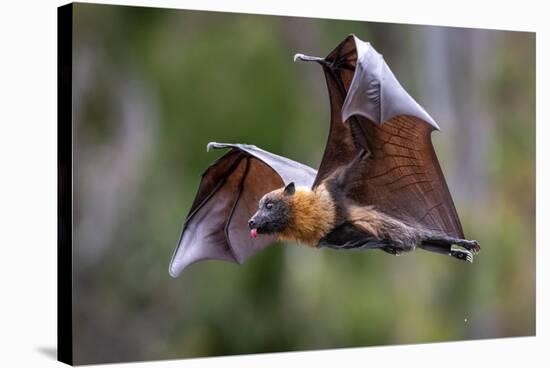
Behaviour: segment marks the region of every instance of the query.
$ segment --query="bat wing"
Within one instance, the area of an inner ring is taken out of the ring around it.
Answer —
[[[248,258],[275,241],[275,237],[264,235],[252,240],[249,234],[247,221],[257,210],[258,202],[262,196],[272,190],[282,187],[290,182],[294,182],[298,185],[311,186],[316,175],[316,171],[309,167],[286,158],[273,154],[250,145],[214,143],[209,143],[208,148],[231,148],[228,152],[212,164],[204,173],[196,196],[182,229],[180,237],[169,267],[170,276],[176,277],[188,266],[200,260],[215,259],[238,263],[242,263]]]
[[[324,154],[314,186],[320,183],[336,170],[352,161],[363,149],[368,152],[368,157],[362,161],[360,170],[354,172],[347,196],[361,204],[375,206],[380,210],[400,219],[414,222],[454,237],[463,238],[463,231],[431,141],[431,131],[440,129],[428,114],[401,86],[383,59],[370,44],[350,35],[324,59],[297,55],[300,59],[319,62],[323,67],[328,88],[331,107],[331,117],[330,130]]]

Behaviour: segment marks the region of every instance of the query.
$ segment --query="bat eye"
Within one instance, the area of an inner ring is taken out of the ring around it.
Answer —
[[[272,209],[273,205],[273,203],[269,202],[267,203],[266,203],[265,207],[268,209]]]

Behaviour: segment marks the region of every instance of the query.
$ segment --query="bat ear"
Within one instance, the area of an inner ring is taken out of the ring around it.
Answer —
[[[295,186],[294,182],[291,182],[285,187],[284,192],[285,195],[293,195],[295,192]]]

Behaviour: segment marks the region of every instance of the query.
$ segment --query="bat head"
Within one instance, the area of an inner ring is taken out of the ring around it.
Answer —
[[[295,184],[292,182],[282,188],[275,190],[264,195],[259,202],[259,208],[256,213],[252,216],[248,223],[251,230],[251,236],[255,238],[258,234],[273,234],[281,232],[287,227],[291,220],[291,199],[295,192]]]

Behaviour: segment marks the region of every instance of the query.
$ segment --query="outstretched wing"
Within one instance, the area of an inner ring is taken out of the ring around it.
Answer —
[[[298,56],[303,59],[318,61],[323,67],[328,87],[331,106],[331,125],[325,151],[314,186],[319,184],[338,168],[348,163],[363,149],[369,153],[359,170],[355,170],[347,195],[359,203],[366,205],[374,205],[380,210],[403,220],[412,221],[454,237],[463,238],[463,231],[454,205],[439,164],[431,140],[431,132],[440,128],[427,113],[401,86],[381,56],[372,46],[350,35],[324,59]]]
[[[252,240],[249,234],[247,222],[257,209],[259,199],[269,191],[279,188],[292,181],[298,185],[311,186],[317,172],[307,166],[249,145],[235,144],[209,143],[208,148],[230,148],[232,149],[211,165],[204,173],[196,196],[182,229],[180,237],[169,267],[170,276],[176,277],[189,265],[201,260],[215,259],[241,263],[273,242],[275,237],[264,235]]]

